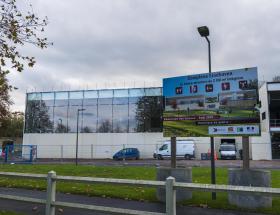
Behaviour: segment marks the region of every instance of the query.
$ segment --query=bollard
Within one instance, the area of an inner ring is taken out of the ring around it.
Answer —
[[[56,182],[55,178],[56,176],[56,172],[52,171],[50,171],[49,173],[48,171],[47,182],[47,190],[46,207],[46,211],[45,215],[55,215],[55,206],[51,204],[54,202],[55,202],[56,190]]]
[[[169,215],[176,215],[176,190],[174,188],[175,178],[170,176],[166,179],[166,214]]]

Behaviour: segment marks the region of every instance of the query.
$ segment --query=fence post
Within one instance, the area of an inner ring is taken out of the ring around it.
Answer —
[[[170,176],[166,179],[166,214],[169,215],[176,215],[176,190],[174,188],[175,178]]]
[[[93,144],[91,144],[91,159],[93,159]]]
[[[56,172],[52,171],[50,171],[49,173],[48,171],[47,182],[47,190],[46,207],[46,211],[45,215],[55,215],[55,206],[54,206],[51,204],[55,201],[56,193],[56,181],[55,176],[56,178]]]
[[[61,154],[61,161],[63,161],[63,156],[64,158],[63,153],[63,149],[64,151],[63,146],[62,144],[60,148]]]

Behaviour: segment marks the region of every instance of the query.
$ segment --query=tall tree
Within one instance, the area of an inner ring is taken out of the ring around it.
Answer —
[[[33,67],[35,63],[35,59],[33,56],[29,56],[23,55],[19,49],[22,46],[26,44],[32,44],[42,49],[47,48],[50,44],[46,38],[41,36],[44,31],[44,28],[48,23],[46,18],[41,19],[33,12],[32,5],[30,5],[26,13],[18,8],[16,0],[0,0],[0,100],[0,123],[2,118],[7,115],[9,111],[9,107],[11,104],[11,100],[9,95],[9,91],[13,88],[8,84],[6,76],[10,71],[12,69],[21,72],[23,71],[25,66]]]
[[[40,48],[46,48],[51,43],[48,43],[47,38],[40,36],[40,32],[44,32],[44,28],[47,24],[47,18],[41,19],[33,13],[32,5],[30,5],[29,11],[25,14],[17,7],[16,0],[0,0],[0,53],[1,71],[5,66],[13,68],[20,72],[24,70],[24,65],[27,64],[27,66],[32,67],[35,63],[35,58],[33,57],[23,55],[19,50],[19,46],[25,45],[27,43],[32,44]]]
[[[0,71],[0,127],[3,120],[4,119],[8,116],[9,111],[9,107],[12,103],[9,93],[10,89],[11,91],[11,86],[9,86],[8,81],[6,77],[7,72]]]
[[[13,112],[7,116],[3,122],[0,128],[0,137],[9,137],[13,139],[17,137],[22,137],[22,130],[23,126],[24,116],[23,112]]]

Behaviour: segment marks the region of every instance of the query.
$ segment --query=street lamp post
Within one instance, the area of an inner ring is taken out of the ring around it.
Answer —
[[[60,129],[62,129],[62,119],[60,118],[57,120],[60,122],[59,126],[60,124]]]
[[[78,141],[79,127],[79,114],[80,112],[86,110],[84,109],[78,109],[77,112],[77,123],[76,138],[76,157],[75,161],[76,167],[78,164]]]
[[[208,38],[209,34],[209,30],[207,26],[202,26],[197,28],[200,35],[206,39],[208,44],[208,53],[209,69],[209,73],[211,73],[211,49],[210,40]],[[212,184],[216,184],[215,164],[214,151],[214,138],[212,137],[210,137],[211,147],[211,180]],[[216,198],[216,194],[214,191],[212,194],[212,199],[215,200]]]

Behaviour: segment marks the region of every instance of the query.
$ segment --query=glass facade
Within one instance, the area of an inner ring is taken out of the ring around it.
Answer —
[[[61,92],[56,92],[28,93],[27,96],[25,120],[25,133],[71,133],[76,132],[77,126],[77,117],[78,109],[86,109],[79,112],[79,132],[86,133],[124,133],[147,132],[162,132],[162,119],[163,105],[162,88],[135,88],[133,89],[97,90]]]

